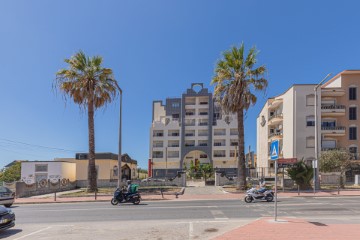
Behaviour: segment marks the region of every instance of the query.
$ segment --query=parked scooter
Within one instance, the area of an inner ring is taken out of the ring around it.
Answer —
[[[115,192],[114,191],[114,196],[111,200],[111,204],[113,205],[117,205],[120,203],[126,203],[130,202],[136,205],[138,205],[139,204],[141,200],[141,196],[140,193],[136,192],[132,194],[131,194],[126,197],[126,188],[122,187],[124,188],[117,188]]]
[[[265,188],[262,188],[258,190],[255,188],[250,188],[252,189],[248,190],[245,196],[244,200],[246,203],[250,203],[255,200],[265,200],[268,202],[269,202],[273,201],[274,197],[274,194],[272,190],[269,190]]]

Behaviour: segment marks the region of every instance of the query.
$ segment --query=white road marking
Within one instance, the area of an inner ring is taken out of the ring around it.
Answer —
[[[224,220],[228,219],[225,215],[221,210],[212,210],[210,211],[213,216],[215,220]]]
[[[54,227],[71,227],[75,225],[53,225],[55,226],[50,226],[39,230],[26,235],[20,237],[13,240],[17,240],[25,238],[36,234],[41,232],[45,231]]]
[[[192,239],[193,237],[193,223],[191,222],[189,222],[189,239]]]
[[[13,240],[17,240],[25,238],[36,234],[47,230],[51,228],[51,226],[49,227],[47,227],[31,233],[20,237]]]

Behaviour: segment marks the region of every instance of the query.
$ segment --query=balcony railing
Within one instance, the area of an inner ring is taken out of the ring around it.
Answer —
[[[185,147],[194,147],[196,145],[194,144],[185,144]]]
[[[226,157],[226,155],[222,154],[214,154],[214,157]]]
[[[208,146],[208,144],[206,143],[199,143],[199,146]]]
[[[339,109],[343,109],[347,108],[343,105],[323,105],[322,104],[321,109],[328,109],[332,110]]]
[[[208,122],[199,122],[199,126],[207,126],[208,124]]]
[[[206,112],[200,112],[199,115],[208,115],[208,113]]]
[[[231,144],[229,145],[234,146],[238,146],[238,142],[231,142]]]
[[[282,136],[283,134],[283,132],[273,132],[275,133],[270,133],[269,136],[269,138],[276,136]]]
[[[281,113],[277,114],[274,114],[269,117],[268,121],[269,121],[275,118],[282,118],[283,116],[283,114]]]
[[[156,133],[152,135],[154,136],[152,137],[163,137],[163,133]]]
[[[345,131],[346,128],[341,126],[333,126],[329,127],[325,126],[322,126],[321,129],[322,130],[328,131],[326,130],[333,131],[339,131],[337,130],[341,131]]]
[[[193,133],[186,133],[185,136],[190,137],[191,136],[195,136],[195,134]]]
[[[215,141],[214,146],[225,146],[225,143],[217,142],[216,143]]]

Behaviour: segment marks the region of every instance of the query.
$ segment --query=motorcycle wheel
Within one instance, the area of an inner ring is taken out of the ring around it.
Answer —
[[[135,198],[133,202],[134,205],[139,205],[140,202],[140,198]]]
[[[245,202],[247,203],[251,203],[253,199],[251,196],[246,196],[244,199]]]
[[[111,200],[111,204],[114,205],[118,205],[119,203],[119,201],[117,199],[113,198]]]
[[[273,197],[270,193],[267,197],[266,195],[266,198],[265,198],[267,202],[272,202],[273,201]]]

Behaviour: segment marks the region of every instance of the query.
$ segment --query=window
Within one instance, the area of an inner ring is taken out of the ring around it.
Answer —
[[[349,90],[349,100],[356,100],[357,98],[357,88],[355,87],[350,87]]]
[[[306,139],[306,147],[309,148],[314,148],[315,146],[315,138],[312,136],[308,137]]]
[[[315,117],[313,116],[307,116],[306,119],[306,126],[315,126]]]
[[[172,118],[175,119],[179,119],[179,114],[172,114]]]
[[[355,107],[349,107],[349,120],[357,120],[357,108]]]
[[[349,150],[349,152],[353,154],[356,153],[357,153],[357,147],[350,147]]]
[[[357,140],[357,127],[349,127],[349,140]]]
[[[35,167],[35,172],[47,172],[48,170],[48,165],[46,164],[36,164]]]
[[[313,94],[309,94],[311,95],[307,95],[306,98],[306,106],[314,106],[315,104],[315,95]]]
[[[180,107],[180,103],[178,102],[173,102],[172,105],[173,108],[179,108]]]

